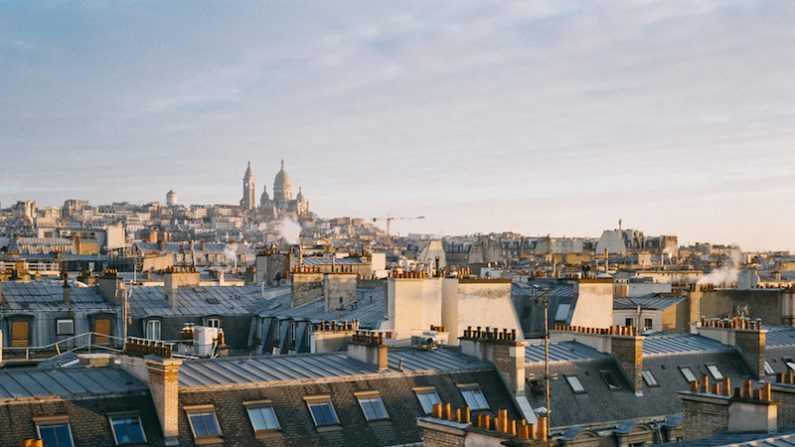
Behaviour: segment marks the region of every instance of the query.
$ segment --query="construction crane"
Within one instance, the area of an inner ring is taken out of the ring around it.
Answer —
[[[416,220],[425,219],[425,216],[409,217],[396,217],[389,215],[385,217],[381,218],[373,218],[372,220],[373,222],[382,221],[386,221],[386,233],[385,242],[387,246],[391,245],[391,232],[390,234],[391,226],[391,222],[394,220],[404,221],[405,220]]]

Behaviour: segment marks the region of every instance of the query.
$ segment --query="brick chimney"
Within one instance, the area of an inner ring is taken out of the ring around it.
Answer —
[[[107,302],[117,305],[122,305],[121,298],[118,296],[117,291],[119,284],[118,272],[114,269],[105,269],[98,281],[98,289],[100,293]]]
[[[347,353],[348,357],[357,360],[375,367],[380,371],[388,368],[388,347],[383,344],[383,335],[380,333],[361,331],[356,331],[347,347]]]
[[[71,304],[71,296],[72,290],[71,286],[68,281],[68,279],[64,279],[63,286],[63,303],[67,306]]]
[[[515,396],[524,395],[525,387],[525,342],[515,340],[517,336],[515,329],[510,331],[487,327],[484,331],[479,328],[473,330],[471,326],[464,330],[464,336],[459,338],[462,353],[478,358],[482,361],[494,364],[508,389]]]
[[[764,384],[758,389],[754,389],[751,380],[745,381],[742,386],[735,388],[732,394],[729,379],[714,384],[710,388],[708,376],[702,374],[701,380],[691,382],[691,390],[678,392],[683,404],[684,419],[682,425],[683,435],[686,440],[705,438],[729,432],[737,433],[748,432],[773,432],[777,430],[778,404],[772,400],[771,384]]]
[[[604,353],[612,354],[618,363],[628,383],[637,396],[641,396],[643,388],[642,374],[643,370],[643,337],[638,335],[636,326],[612,326],[608,328],[598,328],[557,324],[551,334],[552,342],[573,341],[584,344]]]
[[[179,431],[178,426],[179,412],[178,408],[179,404],[178,396],[179,390],[178,383],[180,366],[182,361],[178,359],[155,358],[147,359],[146,364],[148,372],[148,383],[167,445],[178,445],[178,439]]]
[[[178,291],[179,287],[190,286],[198,286],[200,282],[200,274],[194,268],[186,268],[170,267],[166,272],[164,282],[164,286],[165,298],[172,308],[176,308],[178,304]]]
[[[765,351],[767,330],[761,328],[761,319],[753,320],[741,317],[735,317],[731,319],[701,319],[698,329],[699,335],[715,340],[725,344],[737,347],[746,363],[749,367],[755,379],[760,380],[765,379]]]

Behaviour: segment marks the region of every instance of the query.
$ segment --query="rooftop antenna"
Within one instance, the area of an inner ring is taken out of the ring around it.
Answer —
[[[622,220],[623,219],[619,218],[618,225],[619,231],[622,231]]]

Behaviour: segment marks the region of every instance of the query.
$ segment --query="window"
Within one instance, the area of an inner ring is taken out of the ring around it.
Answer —
[[[389,416],[384,405],[382,400],[377,392],[370,392],[366,393],[355,393],[366,419],[369,421],[389,419]]]
[[[428,388],[417,388],[414,390],[420,404],[425,414],[432,414],[433,405],[436,404],[441,403],[441,399],[435,389],[435,388],[430,387]]]
[[[46,422],[43,421],[37,422],[35,417],[34,421],[37,425],[39,437],[43,442],[44,447],[74,447],[70,425],[68,421],[68,417],[57,417],[55,418],[43,418]]]
[[[473,410],[486,410],[490,408],[481,390],[478,385],[464,385],[460,386],[462,395],[464,398],[468,407]]]
[[[220,443],[220,438],[222,434],[214,409],[212,405],[184,407],[194,436],[195,443],[201,445],[201,444]]]
[[[316,427],[339,425],[339,420],[329,396],[313,396],[311,397],[304,397],[309,409]]]
[[[651,330],[653,327],[653,319],[649,318],[645,318],[647,319],[644,319],[644,329],[647,330]]]
[[[244,402],[251,423],[255,433],[259,434],[281,430],[281,428],[273,407],[271,401],[258,401],[256,402]]]
[[[273,341],[274,345],[279,343],[280,333],[280,321],[277,319],[273,319],[273,334],[274,332]]]
[[[625,325],[626,327],[630,327],[634,326],[634,319],[632,318],[626,318],[625,321]]]
[[[643,370],[642,375],[644,381],[648,387],[658,387],[659,385],[651,371],[647,370]]]
[[[784,363],[786,364],[790,371],[795,371],[795,362],[790,358],[783,358]]]
[[[555,317],[555,321],[563,321],[563,322],[567,321],[569,312],[572,305],[568,304],[560,304],[557,309],[557,311]]]
[[[56,331],[57,335],[74,335],[74,319],[56,319]]]
[[[290,340],[291,346],[295,347],[295,346],[297,339],[297,323],[293,320],[290,324]]]
[[[145,338],[149,340],[160,340],[161,336],[161,322],[158,320],[147,320],[145,324]]]
[[[689,367],[685,367],[679,366],[680,371],[688,383],[695,381],[699,381],[698,380]]]
[[[122,445],[144,443],[146,442],[144,431],[140,419],[137,415],[130,415],[126,416],[110,416],[110,422],[116,445]]]
[[[220,328],[221,326],[221,320],[217,318],[210,318],[206,319],[207,327],[216,328]]]
[[[17,320],[11,322],[12,343],[12,347],[29,347],[29,338],[30,328],[28,320]]]
[[[765,360],[764,365],[765,374],[770,375],[775,375],[775,371],[772,368],[770,364],[766,361]]]
[[[578,377],[574,375],[565,375],[564,377],[574,393],[578,394],[585,393],[586,391],[580,381]]]
[[[718,380],[723,380],[723,376],[717,367],[713,364],[709,364],[705,365],[707,369],[715,380],[720,381]]]
[[[605,381],[609,389],[612,391],[620,390],[621,387],[618,381],[612,371],[606,370],[601,370],[600,373]]]

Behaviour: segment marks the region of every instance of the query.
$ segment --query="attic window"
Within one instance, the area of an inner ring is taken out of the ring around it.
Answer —
[[[605,381],[608,387],[612,391],[616,391],[622,389],[617,379],[611,370],[601,370],[600,373]]]
[[[775,371],[772,368],[770,364],[766,361],[764,362],[764,366],[765,374],[768,375],[775,375]]]
[[[459,385],[459,387],[468,407],[469,407],[473,410],[488,410],[490,407],[477,383],[472,385]]]
[[[714,379],[718,381],[723,380],[723,376],[717,367],[713,364],[707,364],[706,367]]]
[[[330,399],[330,396],[309,396],[304,398],[307,404],[316,427],[339,425],[340,423],[333,405]]]
[[[428,387],[424,388],[415,388],[414,390],[420,404],[425,414],[431,414],[433,405],[442,402],[439,396],[434,387]]]
[[[367,392],[365,393],[357,393],[356,396],[365,417],[368,421],[383,420],[390,419],[382,400],[378,392]]]
[[[651,371],[647,370],[643,370],[642,375],[644,381],[648,387],[658,387],[659,385]]]
[[[56,331],[57,335],[74,335],[74,319],[56,319]]]
[[[567,321],[569,312],[571,308],[571,304],[560,304],[557,309],[557,311],[555,317],[555,321]]]
[[[679,367],[680,371],[688,383],[695,381],[697,382],[698,380],[689,367],[685,367],[681,366]]]
[[[281,428],[274,409],[270,400],[262,400],[264,401],[244,402],[250,421],[255,433],[258,437],[267,433],[281,430]]]
[[[199,406],[185,407],[185,408],[194,438],[196,445],[206,444],[221,443],[221,438],[222,434],[214,409],[213,405],[203,405]]]
[[[789,369],[791,371],[795,371],[795,362],[790,358],[783,358],[783,360]]]
[[[581,394],[586,393],[586,391],[581,383],[579,379],[576,375],[565,375],[564,377],[574,393],[577,394]]]
[[[120,446],[123,445],[145,443],[146,439],[139,416],[137,415],[127,415],[123,416],[110,416],[111,427],[116,444]]]

